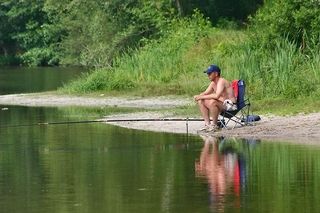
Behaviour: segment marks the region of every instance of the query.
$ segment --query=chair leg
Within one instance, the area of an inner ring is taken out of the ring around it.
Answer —
[[[226,128],[227,127],[226,124],[224,117],[223,118],[218,120],[218,126],[221,128]]]

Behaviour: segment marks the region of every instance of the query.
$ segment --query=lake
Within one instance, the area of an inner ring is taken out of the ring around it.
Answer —
[[[52,125],[36,125],[40,122],[91,120],[118,111],[111,108],[75,108],[71,107],[53,108],[12,106],[0,111],[0,207],[2,212],[44,212],[48,213],[83,212],[244,212],[318,212],[320,208],[318,200],[320,196],[320,146],[295,144],[286,142],[220,138],[204,138],[182,134],[168,134],[126,129],[101,123]],[[55,82],[56,86],[62,82]]]
[[[87,69],[79,67],[0,67],[0,95],[6,94],[23,93],[40,92],[54,90],[73,79],[74,79],[82,73],[87,72]]]

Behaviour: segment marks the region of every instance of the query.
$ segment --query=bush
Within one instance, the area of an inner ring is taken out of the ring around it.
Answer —
[[[23,54],[21,57],[22,62],[30,66],[44,66],[48,65],[50,66],[57,65],[59,64],[59,60],[56,51],[55,53],[52,49],[46,48],[47,49],[39,48],[33,48]]]
[[[145,89],[148,90],[148,87],[153,87],[153,85],[168,85],[171,83],[176,81],[180,76],[185,74],[194,70],[195,65],[185,60],[185,57],[190,48],[191,48],[211,31],[210,24],[200,13],[196,12],[192,18],[179,19],[174,19],[163,31],[163,36],[158,39],[144,39],[145,46],[139,49],[130,50],[131,54],[124,54],[114,60],[114,68],[110,69],[100,69],[97,71],[73,84],[83,88],[82,85],[86,85],[86,92],[91,92],[97,89],[102,90],[125,90],[135,88]],[[93,76],[104,79],[105,83],[98,87],[93,85],[97,84],[94,80]],[[81,89],[76,89],[74,90],[85,92]],[[180,85],[175,88],[179,89]],[[164,88],[160,88],[164,91]]]
[[[303,49],[307,46],[312,45],[319,45],[320,31],[320,1],[314,0],[302,1],[304,0],[285,0],[277,1],[268,1],[257,13],[251,20],[256,34],[258,34],[259,39],[258,41],[269,47],[274,46],[274,40],[281,38],[287,38],[290,42],[294,42],[299,47]],[[312,42],[316,40],[316,43]]]

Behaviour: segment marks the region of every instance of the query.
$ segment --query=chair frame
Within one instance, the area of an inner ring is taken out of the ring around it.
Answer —
[[[220,115],[222,118],[218,120],[218,125],[222,128],[226,128],[230,121],[234,121],[234,126],[231,128],[233,129],[237,126],[242,126],[251,125],[252,123],[248,121],[248,119],[247,118],[250,112],[251,102],[250,104],[249,98],[246,99],[244,98],[245,94],[245,84],[243,80],[241,80],[237,81],[241,82],[241,86],[243,86],[243,94],[244,92],[242,99],[244,100],[239,100],[240,96],[240,94],[239,94],[237,102],[238,109],[236,110],[230,111],[226,111],[226,110],[221,112]],[[238,84],[238,88],[240,87],[239,83]]]

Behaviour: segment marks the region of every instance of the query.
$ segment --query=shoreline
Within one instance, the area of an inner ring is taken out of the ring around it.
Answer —
[[[166,111],[156,112],[153,110],[167,109],[171,109],[177,107],[182,107],[193,103],[192,99],[171,96],[153,97],[107,97],[102,94],[94,96],[85,96],[63,95],[51,93],[32,93],[30,94],[22,94],[0,95],[0,105],[7,106],[12,105],[38,107],[63,107],[67,106],[90,107],[114,107],[135,108],[146,109],[142,112],[138,112],[122,114],[116,114],[102,118],[101,120],[116,119],[120,119],[167,118],[184,118],[186,117],[177,116],[172,112]],[[306,144],[312,143],[320,144],[320,111],[319,113],[301,114],[290,116],[285,116],[261,115],[261,121],[255,122],[253,126],[247,126],[231,129],[224,129],[206,135],[218,137],[228,137],[286,141],[293,141]],[[126,128],[157,132],[176,133],[198,135],[197,130],[202,127],[204,121],[189,121],[188,124],[184,121],[145,121],[135,122],[131,121],[129,122],[105,122],[105,123]],[[194,118],[200,118],[200,114]],[[151,113],[148,109],[153,111]]]
[[[225,129],[221,129],[212,133],[197,133],[197,130],[203,126],[203,121],[189,121],[187,126],[185,121],[174,122],[166,121],[159,121],[155,122],[151,121],[137,122],[129,121],[131,122],[115,122],[111,123],[107,122],[106,123],[126,128],[159,132],[175,133],[205,136],[224,137],[255,139],[270,140],[275,141],[275,140],[308,144],[320,144],[320,113],[314,113],[306,115],[302,114],[288,117],[280,116],[261,116],[261,121],[255,122],[252,125]],[[132,113],[109,116],[104,117],[105,120],[112,119],[127,119],[139,117],[140,118],[182,118],[180,117],[173,117],[169,114],[159,113],[141,112],[143,113]]]
[[[0,95],[0,105],[14,105],[19,106],[42,107],[59,107],[68,106],[91,107],[117,107],[130,108],[153,109],[162,109],[184,106],[191,103],[189,99],[185,98],[171,96],[149,97],[145,98],[141,97],[110,97],[103,94],[92,96],[63,95],[51,93],[25,93],[23,94],[18,94]]]

